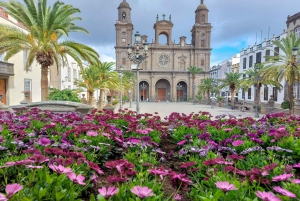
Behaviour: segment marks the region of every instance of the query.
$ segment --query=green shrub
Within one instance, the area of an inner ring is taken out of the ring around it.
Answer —
[[[49,96],[49,100],[53,100],[66,101],[78,102],[82,101],[78,98],[78,95],[71,90],[69,89],[65,89],[61,90],[53,88],[51,88],[50,91]]]
[[[289,101],[285,101],[281,103],[281,108],[284,109],[289,109],[290,108],[290,104]]]

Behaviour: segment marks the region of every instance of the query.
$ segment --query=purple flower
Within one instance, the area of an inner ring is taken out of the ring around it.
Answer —
[[[110,188],[109,186],[107,190],[105,187],[103,187],[100,189],[98,189],[98,192],[106,198],[108,198],[118,193],[119,189],[113,186],[110,186]]]
[[[86,183],[84,181],[85,177],[80,174],[76,176],[77,175],[73,172],[68,173],[67,175],[71,181],[80,185],[86,185]]]
[[[293,174],[284,174],[280,175],[273,177],[272,181],[276,182],[279,181],[286,181],[290,178],[293,177]]]
[[[38,144],[44,146],[49,146],[51,144],[51,140],[47,138],[41,138],[38,140]]]
[[[187,141],[188,140],[183,140],[179,142],[176,144],[180,146],[186,143]]]
[[[281,194],[285,196],[287,196],[291,198],[296,198],[296,195],[289,191],[285,189],[278,186],[276,186],[272,188],[275,190],[273,191],[277,191],[276,192]]]
[[[131,192],[138,196],[138,197],[143,198],[154,196],[153,191],[154,190],[147,188],[149,187],[134,186],[131,190]]]
[[[98,133],[94,131],[88,131],[87,134],[89,136],[95,137],[98,136]]]
[[[60,165],[57,166],[53,164],[50,164],[49,167],[51,169],[59,174],[70,173],[72,172],[71,168],[65,168],[64,166]]]
[[[6,196],[2,194],[0,194],[0,200],[2,201],[6,201],[19,191],[23,189],[23,186],[17,183],[13,183],[15,184],[9,184],[7,185],[5,191],[6,189],[6,194],[7,194]]]
[[[231,145],[235,146],[239,146],[245,143],[241,140],[237,140],[231,143],[233,144]]]
[[[270,192],[264,192],[258,191],[254,193],[258,196],[256,197],[258,197],[264,201],[281,201],[279,198],[272,193]]]
[[[224,181],[226,182],[218,181],[220,182],[216,182],[215,184],[217,187],[218,188],[222,190],[223,192],[227,192],[233,190],[237,190],[237,189],[234,185],[229,183],[230,182]]]

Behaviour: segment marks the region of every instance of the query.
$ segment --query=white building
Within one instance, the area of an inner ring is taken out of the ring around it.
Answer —
[[[279,40],[286,37],[287,32],[284,29],[281,34],[277,36],[273,35],[271,39],[268,40],[264,39],[263,43],[257,44],[256,43],[251,47],[249,45],[247,49],[243,49],[240,53],[240,67],[239,72],[242,73],[250,68],[254,68],[255,63],[262,63],[266,61],[264,56],[274,56],[279,53],[279,54],[283,54],[279,47],[275,46],[272,42],[274,40]],[[269,86],[264,88],[264,85],[261,89],[260,96],[262,102],[267,102],[272,94],[274,99],[275,103],[280,104],[283,102],[284,96],[284,90],[279,91],[274,87]],[[243,99],[247,101],[254,101],[255,95],[255,89],[253,86],[246,91],[242,90],[238,95],[238,99]],[[285,86],[285,82],[282,80],[282,86]],[[243,74],[243,78],[246,78],[246,74]]]
[[[27,55],[27,51],[21,51],[14,56],[6,62],[4,62],[4,55],[0,55],[0,91],[3,95],[2,102],[8,106],[17,105],[25,99],[23,91],[29,91],[29,97],[30,101],[36,102],[41,100],[41,74],[40,65],[34,62],[31,66],[27,72],[25,66]],[[9,15],[3,12],[3,8],[0,8],[0,23],[4,24],[8,24],[18,28],[25,32],[27,32],[24,26],[16,20]]]

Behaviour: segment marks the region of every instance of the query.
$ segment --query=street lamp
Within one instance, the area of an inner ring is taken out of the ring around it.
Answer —
[[[193,98],[192,102],[193,100],[193,105],[195,105],[195,93],[196,85],[197,84],[193,83],[193,95],[192,100]]]
[[[129,60],[136,64],[136,69],[131,69],[137,71],[136,74],[136,79],[137,77],[136,84],[136,95],[137,93],[136,100],[136,112],[138,116],[140,114],[139,99],[139,70],[144,70],[139,68],[140,63],[146,59],[147,57],[148,45],[150,45],[146,42],[144,42],[142,47],[144,51],[142,56],[139,54],[139,50],[141,45],[141,37],[139,33],[137,32],[135,35],[135,44],[134,42],[135,49],[135,53],[134,55],[130,55],[132,54],[132,47],[129,43],[127,47],[127,52]]]
[[[144,93],[147,86],[147,84],[146,86],[143,82],[141,86],[140,86],[143,91],[143,101],[145,101],[145,93]]]
[[[255,76],[256,82],[256,104],[254,117],[257,118],[259,118],[258,109],[259,111],[258,106],[259,108],[258,98],[259,100],[258,96],[258,92],[259,78],[258,72],[259,68],[259,66],[256,62],[255,67],[255,74],[256,78]]]
[[[180,93],[182,86],[180,83],[178,83],[177,88],[179,92],[178,95],[178,102],[180,102]]]
[[[120,78],[120,108],[118,109],[122,110],[122,80],[123,74],[122,70],[123,66],[121,64],[119,72]]]
[[[214,109],[214,84],[215,84],[213,79],[212,86],[212,93],[211,104],[211,108]]]
[[[298,52],[298,48],[299,47],[295,46],[292,48],[292,52],[294,59],[294,63],[296,66]],[[297,95],[298,100],[299,98],[299,82],[298,80]],[[289,105],[291,106],[289,107],[294,109],[294,107],[290,107],[293,105]],[[290,104],[295,104],[293,102]],[[293,80],[293,84],[294,86],[294,82]],[[293,112],[294,114],[294,111]]]
[[[130,104],[129,108],[132,108],[132,90],[129,90],[130,98]],[[132,85],[132,78],[130,78],[130,88]]]

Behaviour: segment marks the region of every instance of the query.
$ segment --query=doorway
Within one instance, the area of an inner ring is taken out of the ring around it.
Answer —
[[[6,104],[6,79],[1,79],[0,77],[0,92],[3,94],[1,102],[5,104]]]

